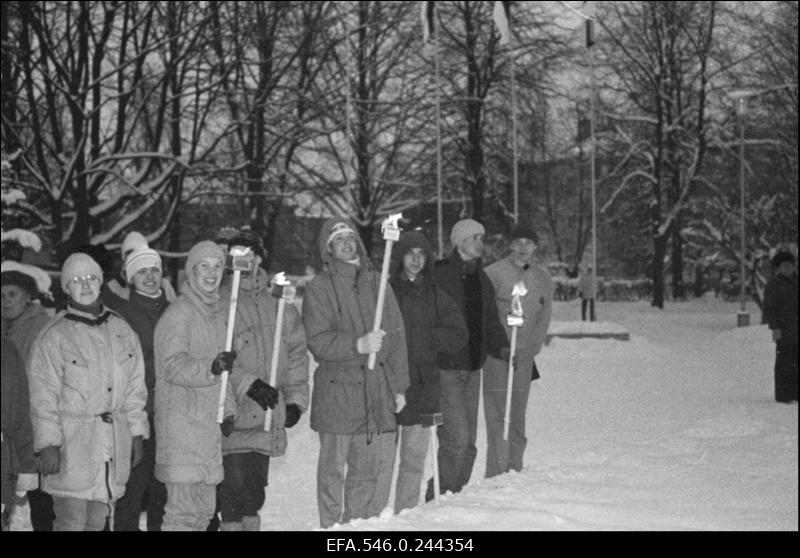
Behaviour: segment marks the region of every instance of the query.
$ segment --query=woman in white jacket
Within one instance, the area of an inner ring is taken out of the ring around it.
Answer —
[[[147,397],[144,379],[144,364],[138,337],[123,319],[105,308],[99,300],[103,274],[98,264],[86,254],[76,252],[67,259],[62,267],[61,286],[69,298],[68,304],[40,334],[34,344],[28,365],[31,399],[31,416],[34,434],[34,449],[39,455],[39,469],[43,476],[42,489],[53,497],[55,516],[53,528],[57,531],[102,530],[116,500],[124,493],[131,468],[137,465],[142,455],[142,440],[149,436],[148,420],[144,409]]]

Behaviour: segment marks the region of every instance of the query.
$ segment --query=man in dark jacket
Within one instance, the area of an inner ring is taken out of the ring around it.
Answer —
[[[325,267],[308,285],[304,296],[302,316],[309,349],[319,364],[314,374],[310,423],[321,439],[317,475],[317,493],[321,527],[326,528],[355,519],[379,515],[388,502],[394,461],[396,421],[394,415],[405,407],[405,392],[409,385],[407,351],[402,316],[391,288],[387,287],[380,332],[372,331],[378,296],[380,274],[374,269],[354,228],[346,218],[332,218],[324,223],[319,236],[320,253]],[[374,369],[368,369],[369,353],[377,353]]]
[[[143,502],[147,502],[147,531],[160,531],[167,497],[165,485],[154,478],[156,443],[153,411],[154,403],[155,369],[153,349],[155,326],[169,304],[165,292],[162,288],[162,265],[160,254],[145,246],[131,250],[125,264],[125,274],[129,279],[130,292],[127,300],[121,299],[117,311],[128,323],[137,335],[142,348],[145,365],[145,382],[148,393],[146,409],[150,426],[150,438],[143,443],[144,452],[142,461],[139,466],[131,471],[124,496],[115,505],[114,531],[139,531],[139,518]]]
[[[439,471],[441,492],[459,492],[469,480],[477,453],[477,421],[480,393],[480,372],[488,353],[499,359],[508,359],[509,344],[505,329],[499,318],[495,300],[495,291],[490,280],[481,267],[485,229],[481,224],[471,219],[463,219],[453,226],[450,237],[453,249],[448,258],[436,263],[435,279],[452,297],[462,312],[469,332],[468,343],[462,350],[451,354],[439,354],[439,363],[441,370],[441,401],[444,423],[439,432]],[[430,483],[426,499],[433,499],[433,489]]]
[[[776,355],[774,371],[775,377],[775,398],[777,402],[789,403],[798,400],[798,288],[794,257],[789,251],[780,251],[772,258],[773,275],[766,285],[764,293],[763,318],[772,332],[772,337],[776,345]]]
[[[400,456],[395,499],[395,512],[418,505],[424,465],[428,447],[432,415],[440,412],[440,373],[437,361],[439,353],[456,353],[465,347],[468,334],[461,312],[447,292],[433,283],[433,257],[430,245],[422,233],[413,231],[403,233],[393,254],[395,258],[391,285],[400,306],[404,321],[408,351],[410,385],[406,393],[406,407],[397,415],[397,422],[400,427]]]

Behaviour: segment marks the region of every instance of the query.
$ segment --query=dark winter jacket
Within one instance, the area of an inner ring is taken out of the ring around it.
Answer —
[[[447,292],[433,283],[433,255],[430,245],[420,232],[403,233],[394,254],[393,276],[390,283],[400,306],[405,326],[408,351],[410,386],[406,393],[406,406],[397,417],[397,422],[402,425],[422,424],[422,415],[440,412],[440,372],[438,366],[439,353],[454,353],[459,351],[467,344],[468,332],[460,310]],[[426,257],[424,269],[414,281],[410,281],[403,270],[402,257],[414,247],[423,247]]]
[[[501,349],[510,345],[503,325],[499,319],[495,299],[495,292],[490,280],[481,267],[480,261],[465,262],[455,248],[446,259],[437,262],[434,270],[435,282],[447,291],[462,311],[469,333],[468,345],[456,353],[440,354],[439,359],[440,368],[444,370],[480,370],[488,354],[501,359]]]
[[[789,277],[776,273],[767,283],[764,291],[763,316],[770,329],[781,329],[781,343],[798,345],[798,286],[796,275]]]
[[[394,411],[394,395],[405,393],[409,384],[406,342],[402,316],[391,288],[387,283],[381,328],[386,334],[373,371],[367,368],[368,355],[358,353],[356,340],[372,330],[378,294],[380,275],[368,259],[363,245],[358,238],[359,266],[342,262],[333,258],[327,247],[327,239],[333,226],[339,222],[350,223],[344,218],[332,218],[324,223],[320,233],[319,248],[325,269],[307,285],[303,301],[302,314],[309,349],[319,364],[314,374],[310,421],[312,429],[318,432],[350,435],[388,432],[396,430]]]
[[[3,336],[0,348],[2,359],[0,390],[0,425],[2,432],[2,439],[0,453],[1,497],[3,505],[10,506],[13,501],[16,481],[19,473],[36,473],[36,463],[33,450],[33,435],[29,409],[29,390],[24,364],[21,356],[12,342]]]
[[[148,398],[146,408],[148,415],[152,416],[154,408],[155,369],[154,356],[154,335],[157,322],[163,314],[169,303],[163,290],[159,296],[154,298],[146,296],[132,289],[128,300],[124,301],[116,310],[128,323],[135,332],[140,342],[143,354],[145,366],[145,381],[148,393]]]
[[[24,365],[29,357],[33,343],[39,333],[47,324],[50,321],[51,317],[40,303],[35,302],[29,304],[22,314],[14,320],[2,320],[3,326],[3,335],[9,338],[14,344],[19,352]]]

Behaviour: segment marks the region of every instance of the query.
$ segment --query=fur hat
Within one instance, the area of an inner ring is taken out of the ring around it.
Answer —
[[[137,247],[129,254],[125,262],[125,276],[128,281],[141,269],[151,267],[157,267],[162,270],[162,263],[160,255],[154,250],[146,247]]]
[[[121,254],[125,257],[127,257],[128,252],[133,251],[134,249],[143,247],[147,249],[148,243],[144,236],[138,232],[134,231],[128,233],[124,239],[121,250]]]
[[[515,225],[510,234],[509,240],[512,242],[518,239],[527,239],[531,240],[538,245],[538,235],[535,230],[530,227],[526,225],[520,224]]]
[[[3,271],[0,275],[0,282],[2,286],[13,285],[21,288],[27,292],[32,299],[38,298],[39,294],[35,281],[31,276],[16,270],[12,270],[8,271]]]
[[[61,274],[61,285],[64,292],[69,294],[68,285],[73,277],[82,277],[94,274],[103,282],[103,272],[99,264],[91,257],[84,253],[78,252],[71,255],[67,258],[62,267]]]
[[[477,234],[485,234],[485,229],[483,225],[472,219],[463,219],[454,224],[450,234],[450,239],[453,246],[459,246],[463,240]]]
[[[783,250],[776,253],[773,257],[771,261],[771,265],[772,269],[777,269],[782,263],[786,262],[795,263],[795,257],[791,252]]]

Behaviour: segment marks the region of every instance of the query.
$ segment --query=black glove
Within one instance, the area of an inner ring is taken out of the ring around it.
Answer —
[[[511,347],[505,346],[501,348],[500,352],[500,356],[501,360],[508,361],[510,358],[510,348]]]
[[[535,361],[533,363],[531,381],[533,381],[540,378],[540,375],[536,364]]]
[[[225,370],[232,372],[233,363],[236,357],[236,351],[221,351],[216,357],[212,363],[211,369],[211,373],[216,376],[220,375]]]
[[[247,396],[256,401],[263,410],[274,409],[279,399],[279,394],[277,390],[268,384],[257,378],[251,385],[247,392]]]
[[[221,431],[223,436],[227,437],[233,432],[235,423],[235,417],[232,415],[226,417],[220,425]]]
[[[298,405],[293,403],[291,403],[286,405],[286,413],[285,428],[290,428],[294,426],[299,420],[301,416],[302,412]]]

